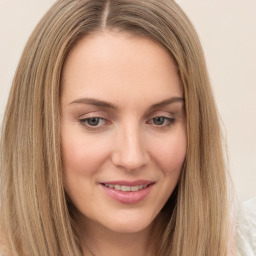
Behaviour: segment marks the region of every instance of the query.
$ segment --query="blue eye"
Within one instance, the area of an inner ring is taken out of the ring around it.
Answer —
[[[160,116],[158,117],[153,118],[153,123],[156,125],[163,125],[165,121],[165,118]]]
[[[87,119],[87,123],[91,126],[98,126],[101,120],[101,118],[93,117],[91,118],[89,118]]]
[[[148,122],[156,126],[168,126],[174,123],[175,121],[175,119],[174,118],[170,118],[162,116],[158,116],[153,118]]]
[[[98,117],[90,117],[92,118],[87,118],[79,120],[80,123],[86,126],[91,127],[98,127],[102,125],[104,125],[102,124],[106,121],[102,118]]]

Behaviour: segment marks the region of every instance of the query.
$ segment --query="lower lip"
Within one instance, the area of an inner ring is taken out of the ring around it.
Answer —
[[[153,186],[153,184],[152,184],[147,187],[137,191],[133,191],[127,192],[117,190],[109,188],[101,184],[104,190],[109,196],[118,201],[125,204],[134,204],[138,203],[148,196]]]

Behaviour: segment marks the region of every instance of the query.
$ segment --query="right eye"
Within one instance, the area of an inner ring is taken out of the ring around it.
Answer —
[[[79,123],[88,128],[93,129],[101,128],[103,126],[107,123],[107,120],[103,119],[105,118],[97,117],[90,117],[88,118],[81,119],[80,118]]]

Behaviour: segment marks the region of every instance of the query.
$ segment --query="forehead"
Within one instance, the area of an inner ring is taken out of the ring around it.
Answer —
[[[133,98],[142,94],[145,96],[162,98],[171,93],[177,96],[182,95],[182,88],[176,67],[168,51],[162,46],[149,38],[143,37],[132,36],[128,34],[115,32],[105,32],[100,34],[95,34],[84,37],[71,51],[65,63],[62,75],[62,88],[64,96],[68,95],[69,98],[74,98],[79,96],[96,97],[107,97],[128,95]]]

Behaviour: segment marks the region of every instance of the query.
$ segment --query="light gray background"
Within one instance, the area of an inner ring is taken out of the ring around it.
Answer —
[[[242,201],[256,196],[256,98],[256,0],[177,0],[177,1],[189,16],[198,31],[205,53],[213,88],[221,117],[223,121],[223,131],[227,141],[230,169],[238,196]],[[0,123],[2,119],[12,79],[23,48],[31,32],[39,20],[46,11],[55,1],[51,0],[0,0]]]

